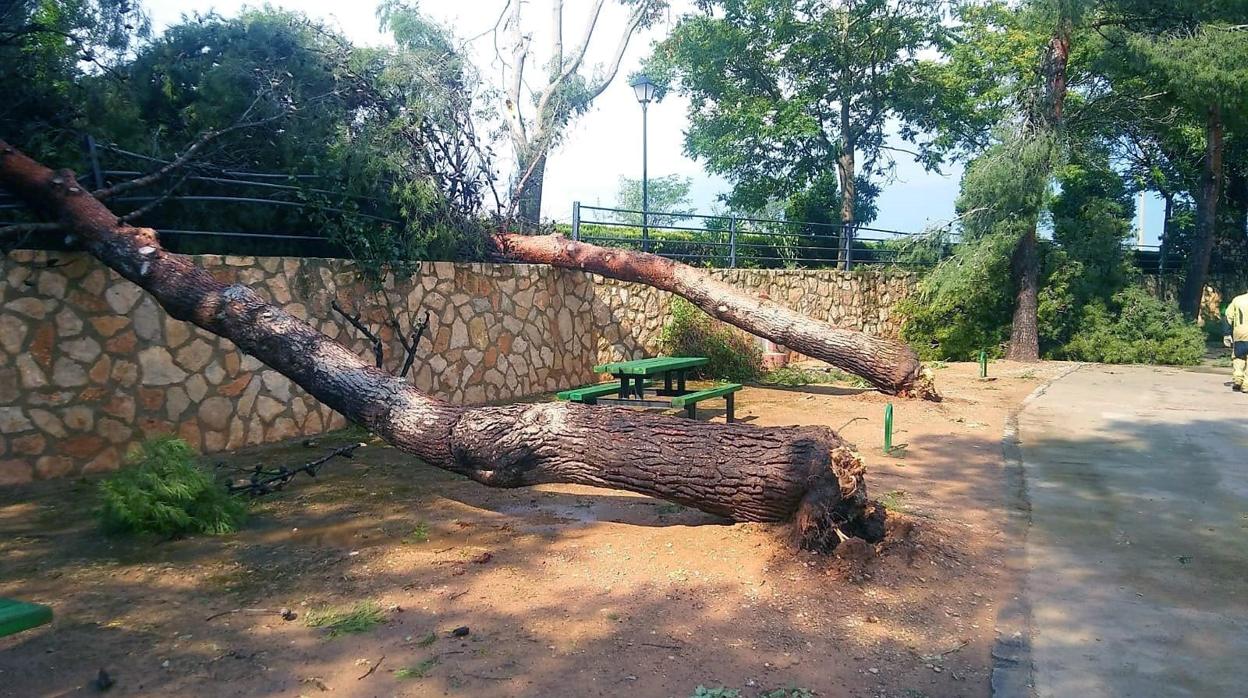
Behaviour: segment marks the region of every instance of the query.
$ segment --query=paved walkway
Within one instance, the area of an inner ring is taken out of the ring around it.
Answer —
[[[1130,367],[1084,367],[1053,384],[1019,416],[1019,434],[1032,516],[1026,549],[1026,594],[1032,608],[1032,649],[1036,691],[1041,698],[1117,696],[1248,696],[1248,395],[1230,392],[1228,369],[1217,373]]]

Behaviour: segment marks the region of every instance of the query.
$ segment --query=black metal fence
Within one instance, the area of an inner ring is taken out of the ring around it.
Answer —
[[[230,168],[203,161],[193,161],[154,184],[108,199],[109,206],[120,215],[144,208],[136,223],[159,229],[164,246],[174,252],[339,257],[350,257],[349,251],[331,236],[324,234],[326,220],[350,218],[363,225],[404,225],[391,214],[391,204],[381,199],[344,194],[337,183],[321,175],[260,172]],[[87,137],[83,138],[83,165],[76,177],[92,190],[139,178],[168,165],[172,161],[131,151]],[[0,188],[0,227],[23,220],[24,205]],[[64,244],[57,236],[32,236],[25,246],[57,250]]]
[[[195,161],[162,181],[108,200],[118,214],[145,208],[138,222],[160,230],[163,244],[172,251],[191,254],[204,253],[336,257],[351,257],[350,251],[326,231],[349,219],[352,224],[404,227],[389,201],[344,193],[339,183],[322,175],[258,172]],[[574,201],[570,226],[559,226],[574,239],[605,246],[642,250],[697,265],[717,267],[800,267],[849,268],[865,265],[918,269],[932,266],[952,253],[956,238],[948,235],[938,242],[924,234],[881,228],[727,215],[653,212],[585,205]],[[98,142],[88,136],[84,140],[81,181],[94,190],[133,179],[169,165],[170,161]],[[1148,275],[1167,275],[1180,269],[1183,262],[1158,245],[1139,245],[1132,248],[1134,263]],[[20,201],[0,189],[0,226],[30,220]],[[60,236],[29,237],[27,247],[59,249],[64,243]]]
[[[571,238],[599,245],[640,250],[698,265],[726,267],[783,267],[790,266],[851,268],[856,265],[931,266],[950,253],[952,249],[939,249],[933,254],[915,255],[909,247],[917,233],[871,227],[750,217],[654,212],[586,205],[574,201],[570,231]]]

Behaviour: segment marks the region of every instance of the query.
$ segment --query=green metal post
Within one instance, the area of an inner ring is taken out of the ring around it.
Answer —
[[[981,350],[979,354],[979,376],[981,379],[988,377],[987,368],[988,363],[986,351]]]
[[[894,409],[893,404],[890,402],[886,404],[884,420],[884,445],[883,450],[885,454],[889,454],[892,448],[893,422]]]

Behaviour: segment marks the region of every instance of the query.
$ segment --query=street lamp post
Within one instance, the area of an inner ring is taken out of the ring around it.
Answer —
[[[634,90],[636,98],[642,107],[643,117],[643,161],[642,192],[643,196],[642,207],[642,251],[649,252],[648,215],[648,146],[647,141],[648,121],[648,105],[654,97],[656,90],[656,86],[646,74],[640,74],[630,81],[630,85]]]

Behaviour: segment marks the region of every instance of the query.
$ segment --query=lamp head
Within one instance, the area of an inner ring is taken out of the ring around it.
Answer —
[[[634,90],[638,102],[644,105],[652,101],[656,92],[656,85],[646,74],[639,74],[630,81],[630,85]]]

